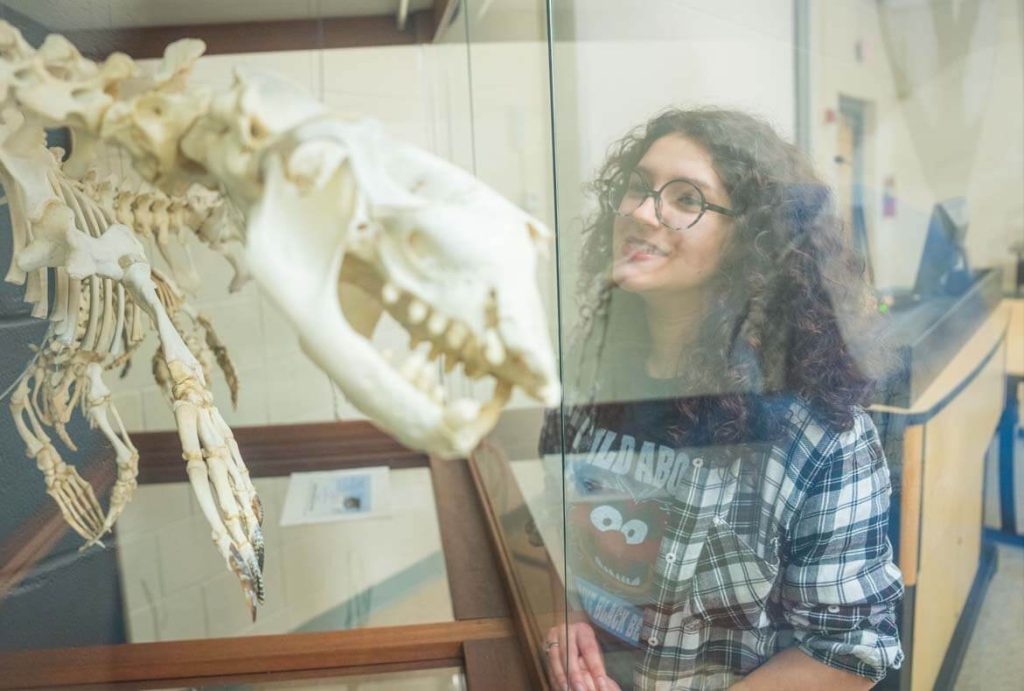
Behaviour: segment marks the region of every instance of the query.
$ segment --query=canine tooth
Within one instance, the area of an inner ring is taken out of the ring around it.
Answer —
[[[445,353],[444,358],[443,370],[447,374],[453,371],[457,365],[459,361],[457,357],[454,353]]]
[[[438,312],[434,312],[430,317],[427,323],[427,328],[430,333],[435,336],[441,335],[445,330],[449,320],[442,314]]]
[[[410,303],[408,309],[408,317],[411,324],[418,324],[422,322],[426,319],[429,310],[426,304],[414,298]]]
[[[392,305],[398,302],[400,298],[400,291],[394,284],[387,282],[383,284],[382,293],[383,300],[386,305]]]
[[[487,366],[484,360],[484,355],[481,351],[480,346],[476,341],[470,338],[466,342],[459,354],[460,359],[463,363],[466,375],[472,378],[477,378],[481,376],[486,372]]]
[[[467,328],[461,323],[453,321],[447,332],[446,339],[450,347],[456,351],[460,349],[469,334]]]
[[[512,387],[510,383],[499,380],[496,385],[495,391],[492,399],[481,407],[479,415],[473,426],[481,433],[492,428],[497,422],[503,408],[508,401],[511,395]]]
[[[489,330],[485,333],[484,346],[484,356],[486,360],[490,365],[495,366],[499,365],[505,360],[506,352],[497,333],[493,330]]]

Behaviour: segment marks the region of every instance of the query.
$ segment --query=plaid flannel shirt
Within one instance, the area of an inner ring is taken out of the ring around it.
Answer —
[[[802,403],[789,405],[783,440],[741,452],[722,447],[716,451],[733,455],[716,464],[695,456],[672,483],[669,510],[672,517],[658,547],[651,602],[644,609],[632,678],[637,689],[725,689],[784,649],[795,646],[822,663],[877,681],[903,661],[894,612],[904,590],[887,535],[890,488],[889,472],[874,425],[866,413],[858,408],[852,430],[836,433],[818,422]],[[590,445],[592,435],[573,433],[577,444]],[[580,420],[570,418],[569,430],[580,429]]]

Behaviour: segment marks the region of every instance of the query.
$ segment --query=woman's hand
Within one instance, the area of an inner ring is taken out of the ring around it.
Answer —
[[[548,675],[555,689],[575,691],[621,691],[620,686],[613,680],[606,676],[603,657],[593,629],[588,622],[577,622],[553,627],[549,630],[544,644],[548,659]]]

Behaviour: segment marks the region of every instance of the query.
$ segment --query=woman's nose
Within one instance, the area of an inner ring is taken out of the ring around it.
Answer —
[[[652,227],[657,227],[661,225],[657,215],[656,202],[654,197],[650,195],[630,214],[636,221]]]

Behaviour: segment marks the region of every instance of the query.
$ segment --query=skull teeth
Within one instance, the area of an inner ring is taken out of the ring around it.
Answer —
[[[454,406],[444,402],[445,391],[436,381],[442,371],[446,374],[451,373],[461,362],[466,377],[476,380],[488,374],[496,378],[499,390],[495,400],[505,398],[513,385],[497,372],[516,365],[515,354],[509,352],[496,328],[492,325],[480,334],[475,334],[466,323],[434,309],[424,301],[386,280],[381,287],[381,298],[391,314],[404,326],[409,334],[412,351],[403,362],[400,357],[397,362],[386,357],[406,380],[431,399],[445,406],[445,416],[449,423],[457,425],[456,420],[463,417],[469,420],[497,415],[492,401],[481,408],[478,404],[470,411],[469,402]],[[417,349],[424,341],[430,346],[426,349]]]
[[[453,322],[447,331],[446,338],[448,345],[453,349],[458,350],[465,342],[469,334],[465,326],[457,322]]]
[[[429,311],[427,305],[416,299],[412,299],[408,307],[408,318],[410,323],[414,325],[422,323],[426,318]]]
[[[466,425],[472,422],[477,416],[480,410],[480,404],[473,400],[465,398],[454,401],[449,405],[445,413],[445,420],[451,428],[458,428]]]
[[[399,371],[401,375],[410,381],[416,382],[419,373],[426,363],[423,354],[419,351],[414,350],[410,354],[400,366]]]
[[[392,305],[397,304],[401,296],[400,290],[393,284],[389,282],[383,284],[382,293],[382,297],[385,305]]]
[[[504,362],[506,356],[506,352],[497,333],[492,329],[485,332],[484,347],[484,356],[489,365],[497,366]]]
[[[442,314],[438,312],[434,312],[430,317],[427,323],[427,329],[431,335],[438,336],[444,332],[448,324],[448,319]]]
[[[443,367],[445,374],[451,373],[455,368],[459,362],[457,358],[454,354],[446,353],[444,356],[444,362]]]
[[[420,350],[413,350],[398,368],[399,373],[410,383],[436,401],[443,402],[444,398],[444,391],[438,382],[436,368],[429,363],[426,356]]]

